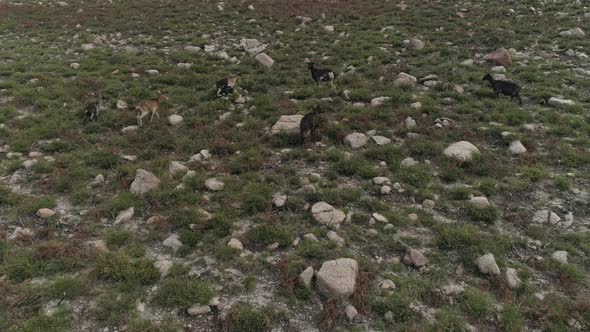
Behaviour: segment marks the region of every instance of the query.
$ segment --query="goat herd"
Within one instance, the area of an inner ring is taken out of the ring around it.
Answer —
[[[144,100],[138,103],[135,108],[138,126],[143,127],[143,118],[150,114],[150,122],[153,121],[154,115],[160,117],[158,112],[162,102],[168,99],[159,89],[157,99]],[[495,79],[488,73],[483,78],[483,80],[488,80],[498,99],[500,93],[509,96],[512,100],[517,99],[521,105],[522,101],[520,94],[521,87],[517,84],[509,81]],[[315,137],[317,126],[317,117],[320,111],[319,105],[316,105],[313,111],[305,115],[302,119],[300,125],[300,135],[301,143],[305,144],[306,138]],[[325,68],[317,68],[313,62],[308,62],[307,65],[311,73],[312,78],[317,85],[323,82],[329,82],[331,86],[332,90],[336,90],[335,81],[336,75],[333,70]],[[216,98],[233,93],[238,79],[241,75],[239,72],[237,75],[225,78],[216,82]],[[96,120],[102,108],[104,97],[99,95],[98,101],[88,104],[84,111],[84,124],[88,120]]]

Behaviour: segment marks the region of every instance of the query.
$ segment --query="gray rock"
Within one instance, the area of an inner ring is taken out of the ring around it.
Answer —
[[[434,201],[429,199],[425,199],[422,204],[423,208],[428,209],[433,209],[435,207],[435,203]]]
[[[347,305],[345,309],[345,314],[349,322],[353,322],[357,316],[358,314],[358,313],[355,307],[351,305]]]
[[[417,78],[413,76],[403,72],[402,72],[398,74],[396,78],[393,82],[394,85],[415,85],[417,82]]]
[[[443,151],[443,154],[448,157],[456,159],[460,161],[465,161],[469,160],[476,154],[480,153],[479,149],[469,142],[465,141],[461,141],[452,144]]]
[[[179,240],[177,235],[173,234],[163,241],[163,244],[164,246],[172,248],[172,249],[175,253],[182,245],[181,241]]]
[[[304,270],[299,276],[299,280],[303,286],[307,288],[311,288],[312,279],[314,274],[314,268],[310,266]]]
[[[240,240],[239,240],[235,238],[231,238],[229,242],[227,243],[228,247],[239,250],[243,250],[243,245]]]
[[[498,266],[495,261],[494,255],[490,253],[479,257],[476,261],[476,263],[481,273],[485,274],[494,275],[498,275],[500,274],[500,270]]]
[[[318,288],[322,294],[330,298],[345,298],[351,295],[354,291],[354,289],[358,272],[358,264],[354,259],[346,258],[341,258],[335,260],[327,261],[323,263],[317,275]]]
[[[375,144],[380,145],[378,146],[385,145],[391,143],[391,139],[383,136],[373,135],[375,136],[371,136],[371,137],[375,143]]]
[[[376,177],[372,179],[372,182],[377,185],[389,184],[390,182],[389,178],[385,177]]]
[[[177,161],[171,161],[169,165],[168,171],[171,176],[174,176],[180,173],[187,173],[189,170],[190,169]]]
[[[274,65],[275,61],[269,56],[265,53],[259,53],[255,58],[260,64],[268,68],[272,67]]]
[[[183,122],[183,117],[177,114],[173,114],[168,116],[168,121],[171,125],[175,126]]]
[[[379,107],[383,105],[383,104],[391,99],[390,97],[376,97],[371,100],[371,106],[374,107]]]
[[[568,252],[566,251],[555,251],[551,256],[552,259],[558,262],[563,264],[567,264],[568,262]]]
[[[300,127],[300,123],[304,115],[282,115],[279,119],[273,126],[271,129],[271,134],[286,133],[299,133]]]
[[[285,205],[287,199],[287,195],[284,195],[279,193],[275,193],[272,198],[272,202],[274,206],[279,207],[281,207]]]
[[[561,220],[561,218],[556,214],[546,209],[542,210],[540,210],[535,212],[533,216],[532,221],[536,223],[549,223],[553,225],[558,224]]]
[[[216,178],[210,178],[205,181],[205,186],[210,190],[215,191],[219,191],[224,189],[224,183]]]
[[[333,231],[328,231],[327,236],[328,239],[334,242],[339,246],[344,246],[346,241],[335,232]]]
[[[199,316],[209,314],[211,311],[211,309],[209,305],[192,305],[187,311],[190,316]]]
[[[42,208],[38,210],[36,214],[41,218],[43,219],[47,219],[57,214],[56,213],[56,212],[51,209],[47,208]]]
[[[345,213],[335,208],[329,204],[325,202],[318,202],[313,205],[311,211],[314,218],[317,221],[321,224],[337,228],[339,227],[346,217]]]
[[[487,198],[483,196],[479,196],[471,198],[470,203],[476,207],[479,208],[484,208],[490,206],[490,204]]]
[[[400,166],[401,167],[405,168],[414,166],[419,164],[419,162],[410,157],[407,157],[401,161]]]
[[[344,142],[349,146],[354,149],[357,149],[362,147],[366,145],[368,141],[368,139],[366,135],[362,133],[355,133],[357,132],[349,134],[345,137]]]
[[[121,211],[120,211],[115,219],[114,224],[118,224],[122,222],[125,222],[130,221],[134,214],[134,207],[131,207],[125,210]]]
[[[409,129],[415,127],[416,125],[416,121],[411,117],[407,117],[404,121],[405,127]],[[421,107],[421,104],[420,105]]]
[[[583,30],[579,28],[575,28],[573,29],[572,29],[560,32],[559,35],[562,37],[566,37],[581,38],[585,37],[585,34]]]
[[[526,153],[527,150],[526,149],[519,140],[514,140],[516,141],[511,142],[509,146],[509,150],[511,154],[515,155],[522,154]]]
[[[193,53],[197,53],[201,51],[203,49],[199,48],[201,47],[193,46],[188,45],[190,46],[185,46],[184,49],[185,51]]]
[[[521,279],[518,276],[516,269],[512,268],[508,268],[506,272],[506,280],[508,285],[510,289],[515,289],[519,288],[522,283]]]
[[[144,194],[150,191],[154,190],[158,188],[160,184],[160,180],[156,176],[149,172],[145,170],[141,169],[137,169],[136,174],[135,180],[133,182],[130,187],[130,191],[135,194]]]
[[[575,102],[571,100],[566,99],[562,99],[554,97],[552,97],[548,100],[548,104],[555,107],[568,106],[576,105],[575,104]]]

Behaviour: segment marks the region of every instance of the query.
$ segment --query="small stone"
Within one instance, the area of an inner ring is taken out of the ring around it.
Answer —
[[[567,264],[568,262],[568,252],[566,251],[555,251],[551,256],[552,259],[558,262],[563,264]]]
[[[445,295],[450,296],[457,296],[461,295],[464,291],[464,287],[454,284],[449,284],[451,285],[443,286],[441,289],[441,290]]]
[[[170,236],[162,242],[164,246],[172,248],[173,252],[175,252],[182,247],[182,243],[181,242],[178,238],[178,236],[174,234]]]
[[[313,205],[311,211],[314,218],[317,221],[321,224],[337,228],[339,227],[346,217],[346,215],[340,210],[336,209],[328,203],[324,202],[318,202]]]
[[[175,126],[183,122],[183,117],[177,114],[173,114],[168,116],[168,121],[171,125]]]
[[[387,184],[391,183],[390,182],[389,178],[385,177],[376,177],[372,179],[372,182],[377,185]]]
[[[415,102],[411,104],[410,103],[410,107],[413,109],[417,110],[422,108],[422,104],[419,102]],[[410,117],[405,120],[407,121],[407,119],[411,119],[411,117]],[[416,124],[414,120],[414,122],[414,127]],[[406,122],[406,128],[408,125]]]
[[[391,143],[391,139],[383,136],[373,135],[375,136],[371,136],[371,137],[376,144],[380,146],[383,145],[385,145]]]
[[[357,149],[362,147],[366,145],[368,141],[368,139],[366,135],[362,133],[355,133],[357,132],[350,134],[345,137],[344,142],[353,149]]]
[[[239,250],[243,250],[243,245],[240,240],[236,239],[237,238],[233,238],[227,243],[228,247]]]
[[[358,313],[355,307],[351,305],[347,305],[345,309],[345,314],[349,322],[353,322],[358,314]]]
[[[150,75],[158,75],[159,73],[159,71],[154,69],[148,69],[150,70],[146,70],[146,73]]]
[[[501,48],[497,50],[496,51],[489,54],[485,55],[483,59],[492,63],[506,67],[511,65],[512,61],[509,51],[504,48]]]
[[[460,161],[466,161],[471,159],[475,154],[480,154],[479,149],[469,142],[465,141],[460,141],[452,144],[443,151],[443,154],[448,157],[456,159]]]
[[[411,75],[402,72],[398,74],[396,78],[393,82],[394,85],[415,85],[417,82],[417,78]]]
[[[196,46],[192,46],[188,45],[190,46],[185,46],[184,49],[185,51],[193,53],[197,53],[201,51],[201,48]]]
[[[324,30],[328,32],[334,32],[335,30],[334,26],[324,26]]]
[[[255,59],[262,65],[268,68],[272,67],[274,65],[275,61],[269,56],[265,53],[261,53],[257,55],[256,55]]]
[[[482,208],[484,208],[490,206],[490,204],[487,198],[483,196],[479,196],[471,198],[470,203],[474,206],[481,209]]]
[[[314,271],[313,267],[309,266],[299,275],[299,279],[301,283],[305,287],[309,289],[311,288],[311,284],[314,273]]]
[[[116,108],[119,110],[126,110],[128,107],[128,105],[126,101],[122,100],[117,100],[116,104]]]
[[[422,204],[423,208],[428,209],[433,209],[435,207],[435,203],[434,201],[429,199],[425,199]]]
[[[416,125],[416,121],[411,117],[407,117],[404,121],[405,127],[409,129],[415,127]]]
[[[388,279],[384,279],[379,285],[380,288],[385,289],[392,289],[392,290],[396,288],[395,284],[392,280]]]
[[[279,207],[281,207],[285,205],[287,199],[287,195],[283,195],[279,193],[275,193],[272,198],[272,202],[274,206]]]
[[[37,211],[37,216],[41,217],[39,218],[47,219],[55,215],[56,213],[56,212],[50,209],[46,208],[42,208]]]
[[[416,267],[420,267],[424,266],[428,263],[428,259],[419,251],[415,249],[410,249],[410,250],[403,259],[406,264]]]
[[[135,179],[131,185],[130,190],[132,193],[139,194],[144,194],[150,191],[154,190],[158,188],[160,184],[160,180],[156,176],[149,172],[145,170],[141,169],[137,169]]]
[[[385,185],[380,188],[380,193],[384,195],[390,194],[392,190],[390,186]]]
[[[400,167],[405,168],[411,167],[419,164],[419,162],[414,160],[414,159],[410,157],[406,157],[408,158],[403,159],[400,164]]]
[[[188,167],[185,166],[180,163],[181,162],[175,161],[171,161],[169,165],[168,171],[171,176],[174,176],[180,173],[186,173],[189,171]]]
[[[546,209],[544,210],[540,210],[536,212],[533,216],[532,221],[536,223],[541,223],[541,224],[549,222],[550,224],[554,225],[560,222],[561,218],[556,214],[554,212],[550,212],[550,211]]]
[[[205,181],[205,186],[210,190],[215,191],[219,191],[224,189],[224,183],[216,178],[210,178]]]
[[[562,99],[554,97],[552,97],[548,100],[548,104],[555,107],[566,106],[570,106],[575,105],[575,102],[571,100],[566,99]]]
[[[516,269],[512,268],[508,268],[506,272],[506,280],[508,285],[510,289],[515,289],[519,288],[522,283],[521,279],[518,276]]]
[[[490,253],[479,257],[476,261],[476,263],[481,273],[493,275],[498,275],[500,274],[500,270],[498,266],[495,261],[494,255]]]
[[[378,98],[373,98],[371,101],[371,106],[376,108],[382,106],[383,104],[391,99],[390,97],[376,97]]]
[[[105,253],[109,251],[107,246],[104,240],[100,239],[96,240],[90,240],[85,242],[84,244],[94,250],[96,250],[99,252]]]
[[[412,213],[408,215],[408,219],[412,222],[414,222],[418,221],[418,215],[414,213]]]
[[[527,150],[526,149],[519,140],[514,140],[516,141],[511,142],[509,146],[509,150],[511,154],[516,155],[526,153]]]
[[[127,209],[119,212],[114,222],[114,224],[118,224],[122,222],[125,222],[130,221],[134,214],[134,207],[131,207]]]
[[[207,305],[192,305],[187,311],[190,316],[199,316],[203,315],[208,314],[211,312],[211,308]]]
[[[71,63],[70,66],[72,69],[76,70],[80,68],[80,64],[75,62],[73,63]]]
[[[384,223],[388,223],[388,219],[384,216],[378,213],[373,213],[372,216],[375,220]]]
[[[585,37],[585,34],[583,30],[579,28],[574,28],[574,29],[563,31],[559,33],[561,37],[566,37],[581,38]]]
[[[327,235],[328,239],[334,242],[339,246],[344,246],[345,242],[346,241],[335,232],[333,231],[328,231]]]

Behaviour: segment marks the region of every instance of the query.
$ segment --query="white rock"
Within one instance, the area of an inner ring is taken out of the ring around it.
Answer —
[[[479,196],[471,198],[470,203],[476,207],[479,208],[484,208],[490,206],[490,204],[487,198],[483,196]]]
[[[468,59],[466,60],[462,62],[461,61],[461,65],[466,66],[473,66],[474,62],[474,60],[472,59]]]
[[[242,249],[243,251],[243,245],[240,240],[236,239],[237,238],[233,238],[226,244],[231,248],[236,249],[241,251]]]
[[[163,241],[163,245],[167,247],[170,247],[175,253],[182,245],[181,241],[179,240],[177,235],[174,234],[174,235],[169,236],[168,238]]]
[[[119,110],[126,110],[128,107],[128,105],[126,101],[122,100],[117,100],[116,104],[116,108]]]
[[[218,191],[223,190],[224,186],[224,183],[216,178],[210,178],[205,181],[205,186],[210,190],[214,191]]]
[[[557,97],[552,97],[548,100],[548,104],[552,106],[558,107],[563,106],[568,106],[575,105],[575,102],[571,100],[556,98]]]
[[[336,233],[337,232],[332,231],[328,231],[327,236],[328,239],[335,242],[338,246],[342,246],[345,244],[345,240]]]
[[[275,193],[272,198],[272,202],[274,206],[279,207],[281,207],[285,205],[287,199],[287,195],[284,195],[279,193]]]
[[[134,214],[134,207],[131,207],[125,210],[121,211],[120,211],[115,219],[114,224],[118,224],[122,222],[125,222],[130,221]]]
[[[368,139],[366,135],[362,133],[358,133],[356,132],[354,133],[349,134],[344,138],[344,142],[353,149],[357,149],[362,147],[366,145],[368,141]]]
[[[491,68],[491,71],[495,73],[506,73],[506,68],[503,66],[495,66]]]
[[[187,311],[190,316],[199,316],[209,314],[211,311],[211,309],[209,305],[192,305]]]
[[[383,105],[383,104],[391,99],[390,97],[376,97],[371,100],[371,106],[374,107],[379,107]]]
[[[407,117],[404,121],[405,127],[409,129],[415,127],[416,125],[416,121],[411,117]]]
[[[334,32],[335,30],[334,26],[328,25],[330,26],[324,26],[324,30],[328,32]]]
[[[435,205],[435,203],[434,201],[429,199],[425,199],[422,204],[422,206],[426,209],[433,209]]]
[[[161,276],[164,277],[168,275],[170,269],[173,265],[172,261],[168,259],[161,259],[154,262],[154,267],[158,269],[160,273]]]
[[[406,157],[408,158],[403,159],[400,164],[400,167],[404,167],[405,168],[414,166],[419,164],[419,162],[414,160],[414,159],[410,157]]]
[[[372,216],[375,220],[384,223],[388,223],[388,219],[384,216],[378,213],[373,213]]]
[[[500,270],[498,266],[495,261],[494,255],[490,253],[479,257],[476,261],[476,263],[481,273],[493,275],[498,275],[500,274]]]
[[[46,219],[47,219],[55,215],[57,213],[51,209],[47,208],[42,208],[38,210],[36,214],[41,218]]]
[[[160,184],[160,180],[156,176],[149,172],[145,170],[141,169],[137,169],[136,174],[135,180],[133,182],[130,187],[130,191],[135,194],[144,194],[150,191],[154,190],[158,188]]]
[[[318,272],[317,277],[318,288],[322,294],[330,298],[344,298],[350,296],[354,291],[358,270],[358,263],[353,259],[345,258],[338,259],[324,262]]]
[[[512,268],[508,268],[506,272],[506,280],[508,285],[510,289],[515,289],[519,288],[522,283],[521,279],[518,276],[516,269]]]
[[[189,170],[190,169],[177,161],[171,161],[169,165],[168,171],[171,176],[174,176],[180,173],[187,173]]]
[[[35,159],[28,159],[30,160],[25,160],[22,164],[22,166],[26,169],[30,169],[39,162]]]
[[[310,266],[304,270],[299,276],[299,279],[302,285],[303,284],[307,289],[311,288],[311,284],[314,273],[314,271],[313,267]]]
[[[75,70],[79,69],[80,68],[80,64],[75,62],[74,62],[70,64],[70,67]]]
[[[408,265],[410,265],[416,267],[420,267],[424,266],[428,263],[428,259],[419,251],[415,249],[410,249],[410,251],[404,256],[403,261]]]
[[[567,264],[568,262],[568,252],[566,251],[555,251],[551,256],[552,259],[558,262],[563,264]]]
[[[541,224],[549,222],[550,224],[554,225],[561,221],[561,218],[556,214],[546,209],[542,210],[540,210],[535,212],[533,216],[532,221],[536,223],[541,223]]]
[[[509,150],[511,154],[516,155],[526,153],[527,150],[526,149],[519,140],[514,140],[516,141],[511,142],[509,146]]]
[[[450,284],[441,288],[441,290],[445,295],[450,296],[456,296],[461,295],[464,291],[464,287],[459,285],[454,284]]]
[[[349,322],[353,322],[358,314],[358,313],[355,307],[351,305],[347,305],[345,309],[345,314]]]
[[[186,46],[185,45],[184,50],[192,53],[197,53],[201,51],[201,48],[196,46],[192,46],[188,45],[190,46]]]
[[[329,204],[325,202],[316,202],[312,207],[311,211],[313,216],[315,220],[321,224],[337,228],[339,227],[346,217],[345,213],[335,208]]]
[[[217,47],[216,45],[205,45],[204,47],[204,51],[207,53],[211,53],[215,51],[216,51]]]
[[[183,122],[183,117],[177,114],[173,114],[168,116],[168,121],[171,125],[175,126]]]
[[[191,63],[177,63],[177,67],[183,69],[189,69],[194,65]]]
[[[128,133],[133,132],[138,130],[140,128],[136,125],[132,125],[130,126],[125,127],[120,131],[123,133]]]
[[[471,159],[475,154],[480,154],[479,149],[469,142],[465,141],[461,141],[452,144],[443,151],[443,154],[447,157],[456,159],[462,161],[466,161]]]
[[[388,279],[384,279],[379,285],[380,288],[385,289],[394,289],[396,288],[395,284],[392,280]]]
[[[255,59],[262,65],[268,68],[272,67],[274,65],[275,61],[269,56],[265,53],[261,53],[257,55],[256,55]]]
[[[389,178],[385,177],[376,177],[372,179],[372,182],[377,185],[381,185],[390,183],[390,182]]]
[[[8,236],[8,239],[12,240],[16,239],[20,237],[30,237],[34,236],[34,234],[29,228],[25,228],[17,227],[16,228],[12,234]]]
[[[560,32],[560,36],[565,37],[581,38],[585,37],[585,34],[583,30],[579,28],[576,28],[572,29]]]
[[[414,85],[418,82],[417,81],[416,77],[410,75],[402,72],[398,74],[396,78],[393,82],[394,85]]]
[[[94,49],[96,47],[92,44],[84,44],[82,45],[81,46],[82,50],[87,51]]]
[[[375,135],[373,136],[371,136],[371,137],[375,143],[375,144],[380,145],[378,146],[385,145],[391,143],[391,139],[383,136]]]
[[[299,133],[300,127],[300,123],[304,115],[282,115],[279,119],[273,126],[271,129],[271,134],[286,133]]]
[[[411,104],[410,103],[410,107],[413,109],[418,110],[416,109],[420,109],[422,108],[422,104],[419,102],[415,102]],[[414,127],[416,124],[414,120],[414,122]]]
[[[154,69],[148,69],[150,70],[146,70],[146,73],[150,75],[158,75],[159,73],[159,71]]]

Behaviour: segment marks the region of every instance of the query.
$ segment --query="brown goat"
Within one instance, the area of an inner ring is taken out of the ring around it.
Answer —
[[[158,92],[159,95],[157,99],[146,100],[142,101],[137,105],[135,109],[137,117],[138,124],[139,128],[143,126],[143,122],[142,119],[146,116],[151,113],[150,123],[151,121],[152,123],[154,115],[157,115],[158,119],[160,118],[158,111],[160,109],[162,101],[168,100],[167,96],[166,96],[159,91]]]

